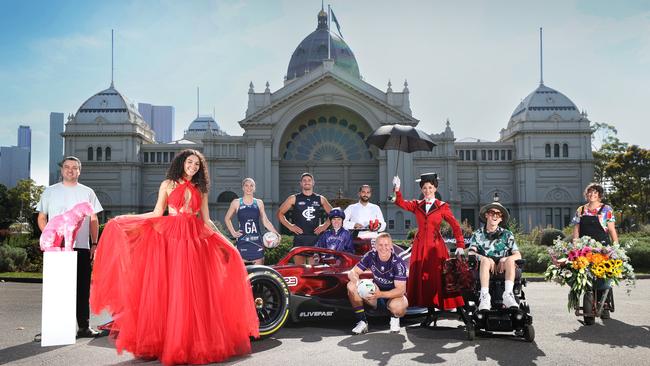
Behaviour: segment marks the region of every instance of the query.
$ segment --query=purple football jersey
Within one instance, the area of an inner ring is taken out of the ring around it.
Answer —
[[[376,284],[381,291],[388,291],[395,288],[394,281],[407,281],[407,268],[403,259],[392,253],[390,258],[386,262],[379,260],[379,255],[376,250],[372,250],[364,255],[360,261],[356,266],[362,270],[370,270],[373,274],[375,284]]]

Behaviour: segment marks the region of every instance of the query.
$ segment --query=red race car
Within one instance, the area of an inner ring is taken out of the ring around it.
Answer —
[[[370,239],[354,239],[355,254],[314,247],[300,247],[294,248],[274,266],[255,265],[247,266],[260,325],[260,335],[264,337],[273,334],[281,328],[288,318],[294,322],[323,319],[354,319],[354,313],[347,296],[348,271],[359,262],[363,254],[372,249],[372,245]],[[410,252],[394,244],[394,251],[408,263]],[[311,264],[294,264],[292,259],[297,256],[308,257]],[[426,309],[410,308],[408,314],[426,314]],[[368,315],[386,316],[389,314],[369,312]],[[366,273],[364,278],[372,278],[372,274]]]

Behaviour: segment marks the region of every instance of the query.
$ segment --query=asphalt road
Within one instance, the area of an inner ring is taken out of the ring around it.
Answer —
[[[390,365],[447,364],[538,365],[650,365],[650,280],[639,280],[631,295],[627,296],[622,288],[616,288],[616,312],[604,323],[599,318],[594,326],[584,326],[566,307],[567,288],[548,283],[530,283],[526,291],[534,320],[536,339],[532,344],[510,335],[484,335],[473,341],[468,341],[461,323],[455,320],[440,320],[438,330],[420,329],[415,323],[407,324],[399,334],[389,334],[387,324],[371,324],[371,333],[352,337],[349,332],[353,324],[336,324],[316,323],[286,326],[273,337],[253,343],[253,355],[232,360],[226,365],[329,365]],[[117,355],[108,338],[79,340],[75,345],[43,348],[31,339],[40,331],[41,284],[0,283],[0,364],[25,365],[158,365],[155,361],[147,362],[135,359],[129,354]],[[90,321],[94,324],[100,324],[106,317],[96,317]]]

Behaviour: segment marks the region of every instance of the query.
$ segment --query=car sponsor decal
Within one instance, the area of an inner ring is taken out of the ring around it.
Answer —
[[[286,282],[287,286],[292,287],[297,286],[298,282],[298,278],[294,276],[290,276],[288,277],[284,277],[284,281]]]
[[[334,315],[334,311],[304,311],[299,313],[299,317],[331,317]]]

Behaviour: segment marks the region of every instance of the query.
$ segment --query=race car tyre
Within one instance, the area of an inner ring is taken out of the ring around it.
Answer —
[[[523,338],[528,342],[533,342],[535,338],[535,332],[534,328],[532,324],[528,324],[524,326],[523,333]]]
[[[289,289],[281,275],[270,267],[264,266],[248,266],[247,268],[253,294],[253,299],[256,309],[259,321],[259,330],[260,338],[268,337],[278,331],[286,321],[289,313]]]
[[[584,323],[586,325],[593,325],[595,322],[595,309],[593,295],[593,291],[586,291],[583,297],[583,303]]]

